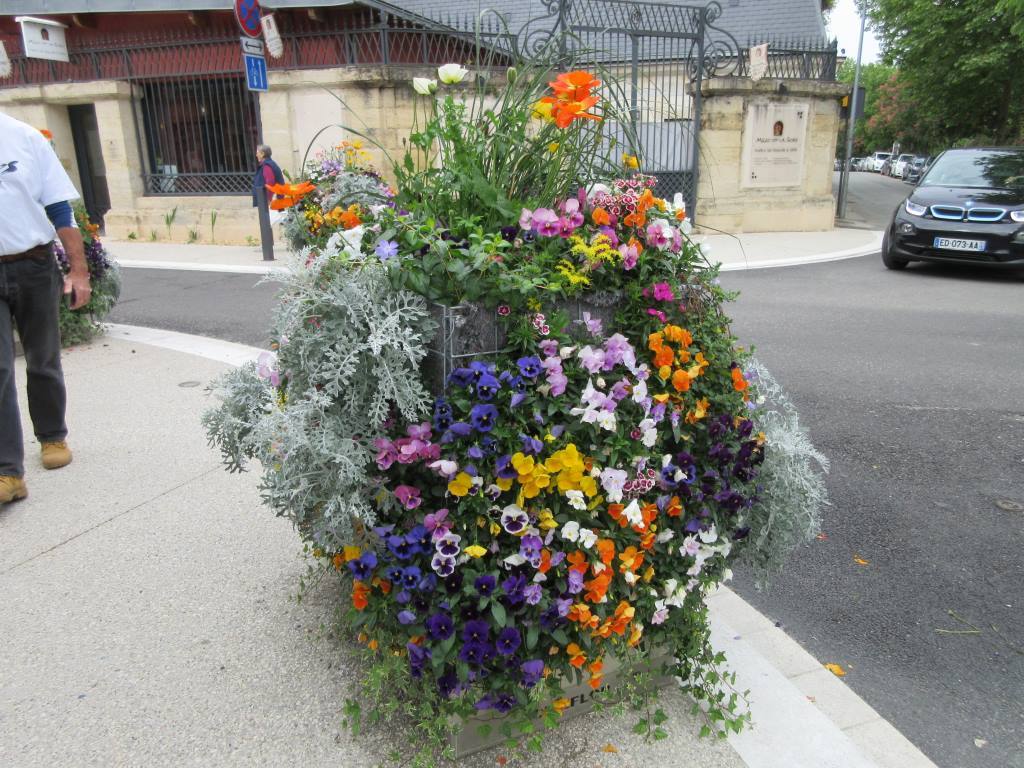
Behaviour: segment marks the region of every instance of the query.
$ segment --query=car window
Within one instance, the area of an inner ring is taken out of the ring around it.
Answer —
[[[922,186],[949,186],[1006,189],[1004,188],[1024,189],[1024,151],[1010,150],[965,150],[947,152],[935,161],[922,182]]]

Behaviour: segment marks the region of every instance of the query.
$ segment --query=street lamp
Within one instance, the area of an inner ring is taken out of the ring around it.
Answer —
[[[848,117],[845,157],[841,174],[837,204],[837,218],[845,218],[850,168],[859,90],[859,84],[867,10],[867,0],[858,0],[857,5],[861,18],[858,47],[855,70],[855,76]]]

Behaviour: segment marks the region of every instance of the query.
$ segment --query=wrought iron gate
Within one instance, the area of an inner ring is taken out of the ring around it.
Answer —
[[[698,141],[701,110],[701,84],[704,77],[736,73],[740,64],[740,46],[731,34],[715,25],[723,10],[718,2],[689,6],[642,0],[540,0],[546,14],[528,17],[515,33],[517,54],[528,57],[548,46],[559,45],[564,66],[597,68],[609,74],[619,91],[617,100],[628,105],[628,125],[610,125],[609,133],[613,140],[640,158],[643,171],[659,178],[658,194],[669,199],[681,192],[692,217],[695,211],[698,187],[699,149]]]

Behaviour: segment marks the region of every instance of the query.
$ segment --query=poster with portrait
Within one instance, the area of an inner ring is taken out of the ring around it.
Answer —
[[[741,170],[741,186],[748,188],[783,187],[797,187],[802,185],[807,130],[810,112],[808,103],[755,101],[748,103],[744,128]]]

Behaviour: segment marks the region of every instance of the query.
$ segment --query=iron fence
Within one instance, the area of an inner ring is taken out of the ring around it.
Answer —
[[[750,76],[750,61],[749,52],[752,47],[766,43],[768,44],[767,70],[763,77],[771,79],[790,79],[836,81],[838,62],[838,41],[827,42],[810,40],[764,40],[758,41],[748,40],[747,45],[740,49],[739,64],[736,74],[742,76]]]

